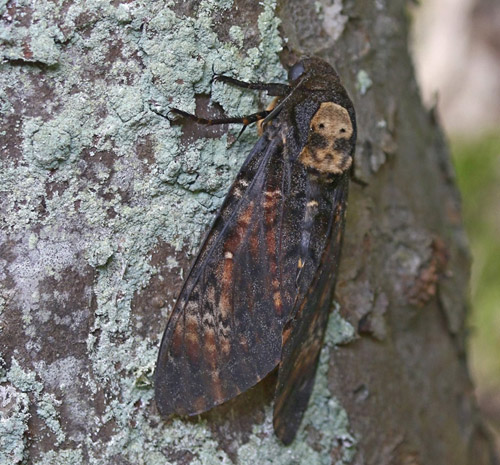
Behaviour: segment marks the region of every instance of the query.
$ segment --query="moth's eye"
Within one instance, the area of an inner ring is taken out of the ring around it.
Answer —
[[[290,82],[294,81],[300,77],[304,72],[305,71],[304,66],[302,62],[299,62],[292,66],[293,67],[289,70],[288,77],[288,78]]]

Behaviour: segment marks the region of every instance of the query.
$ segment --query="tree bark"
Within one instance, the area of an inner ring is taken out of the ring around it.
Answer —
[[[81,464],[230,463],[249,464],[494,464],[491,448],[476,407],[466,365],[465,321],[469,258],[449,154],[434,115],[422,106],[406,44],[408,28],[404,1],[273,1],[227,0],[223,1],[58,3],[43,0],[39,2],[4,2],[0,7],[2,35],[1,89],[2,139],[0,265],[0,356],[0,463]],[[290,447],[282,446],[271,431],[273,376],[233,401],[198,418],[162,420],[153,402],[152,377],[159,341],[189,263],[244,158],[258,136],[249,130],[236,140],[239,128],[207,128],[171,123],[164,117],[172,106],[203,115],[252,113],[265,103],[261,97],[211,81],[213,69],[249,81],[284,81],[284,66],[302,54],[320,56],[335,65],[351,95],[357,111],[359,131],[355,172],[368,186],[352,185],[337,297],[319,367],[314,393],[297,439]]]

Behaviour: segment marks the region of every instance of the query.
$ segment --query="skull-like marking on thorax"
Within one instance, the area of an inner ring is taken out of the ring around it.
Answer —
[[[352,163],[352,158],[350,154],[350,145],[348,142],[353,133],[353,127],[349,114],[345,108],[332,102],[326,102],[321,104],[311,121],[310,126],[310,131],[307,143],[300,154],[299,159],[302,164],[323,173],[341,174],[350,168]]]

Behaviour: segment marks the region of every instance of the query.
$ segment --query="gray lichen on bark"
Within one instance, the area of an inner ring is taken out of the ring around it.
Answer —
[[[415,463],[488,463],[466,461],[471,449],[486,451],[471,396],[466,393],[467,375],[462,361],[464,296],[467,260],[452,175],[442,137],[420,102],[406,50],[405,11],[400,2],[285,2],[237,0],[189,2],[30,2],[22,0],[0,4],[2,65],[0,69],[2,229],[0,233],[0,339],[0,414],[0,459],[6,463],[212,463],[395,463],[415,456]],[[209,130],[185,129],[162,118],[172,105],[188,111],[202,111],[209,101],[231,115],[251,114],[261,103],[254,94],[211,82],[212,68],[245,80],[281,81],[286,74],[278,59],[286,37],[287,49],[324,56],[336,64],[357,106],[360,130],[356,173],[370,184],[368,188],[353,187],[338,296],[341,306],[332,316],[312,401],[299,436],[289,449],[275,439],[270,420],[272,386],[259,387],[251,395],[253,410],[237,402],[199,420],[160,420],[153,406],[151,382],[158,342],[188,264],[256,135],[249,131],[236,141],[237,128]],[[424,402],[437,404],[447,419],[434,417]],[[390,416],[386,404],[396,400],[405,407]],[[374,420],[385,433],[382,441],[373,426]],[[457,406],[448,399],[450,391],[460,399]],[[342,349],[334,349],[334,344],[354,340]]]

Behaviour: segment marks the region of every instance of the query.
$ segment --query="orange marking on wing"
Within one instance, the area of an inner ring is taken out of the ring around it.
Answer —
[[[249,240],[250,249],[251,253],[254,257],[257,257],[259,252],[259,244],[260,244],[258,231],[255,225],[252,229],[251,234]]]
[[[269,209],[273,208],[277,203],[281,196],[281,192],[278,188],[278,190],[272,191],[266,191],[264,194],[264,200],[263,205],[266,210]]]
[[[274,227],[268,225],[268,228],[266,234],[266,241],[268,254],[270,258],[270,272],[272,276],[275,276],[277,272],[276,253],[276,238],[275,234]]]
[[[230,235],[226,241],[225,250],[234,253],[243,239],[248,229],[248,225],[249,225],[252,218],[254,208],[254,204],[252,201],[246,208],[240,216],[238,217],[235,229],[234,228],[233,234]]]
[[[229,339],[222,337],[220,341],[221,345],[221,350],[222,354],[226,356],[230,353],[231,349],[231,345]]]
[[[272,276],[276,276],[278,272],[276,253],[277,246],[276,241],[276,233],[275,229],[277,205],[279,200],[281,197],[281,191],[279,190],[265,192],[264,209],[265,207],[266,240],[267,252],[269,259],[269,271]],[[279,316],[281,315],[283,308],[279,282],[276,278],[272,280],[273,292],[273,300],[275,309]]]
[[[252,218],[253,210],[254,206],[253,202],[250,202],[248,206],[244,212],[238,220],[238,225],[240,225],[246,228],[247,224],[248,225]]]
[[[200,356],[200,349],[201,347],[200,342],[200,338],[198,332],[198,322],[197,318],[191,315],[186,316],[186,331],[185,342],[187,353],[190,359],[194,363],[198,363]]]
[[[212,328],[207,328],[205,331],[204,345],[205,349],[205,357],[211,369],[215,370],[217,363],[217,347],[216,343],[215,330]]]
[[[232,303],[233,299],[232,295],[233,289],[233,275],[234,261],[233,263],[234,253],[242,241],[252,217],[254,206],[252,201],[239,217],[237,220],[236,226],[233,232],[226,241],[225,246],[224,259],[222,267],[221,282],[221,291],[219,305],[220,313],[223,319],[227,318],[231,312],[233,307]]]
[[[231,252],[227,251],[224,253],[227,255],[231,254],[231,257],[227,256],[224,261],[221,282],[222,286],[219,306],[221,315],[223,319],[226,319],[229,315],[232,308],[232,292],[233,272],[234,264]]]
[[[221,382],[219,373],[218,371],[214,371],[211,375],[212,381],[212,391],[215,402],[218,404],[222,403],[224,400],[224,395]]]
[[[245,352],[248,352],[249,346],[248,347],[248,342],[245,336],[241,335],[243,336],[240,336],[240,345]]]
[[[342,229],[339,229],[336,236],[336,240],[337,244],[340,244],[342,240],[343,233]]]
[[[183,332],[181,326],[182,325],[177,324],[173,333],[171,342],[170,346],[172,354],[175,356],[179,356],[181,353],[181,349],[183,346]]]
[[[284,346],[288,340],[290,336],[291,332],[292,329],[290,325],[284,328],[282,335],[282,346]]]
[[[273,295],[273,299],[275,308],[278,314],[281,314],[282,310],[282,303],[281,294],[279,291],[275,291]]]

